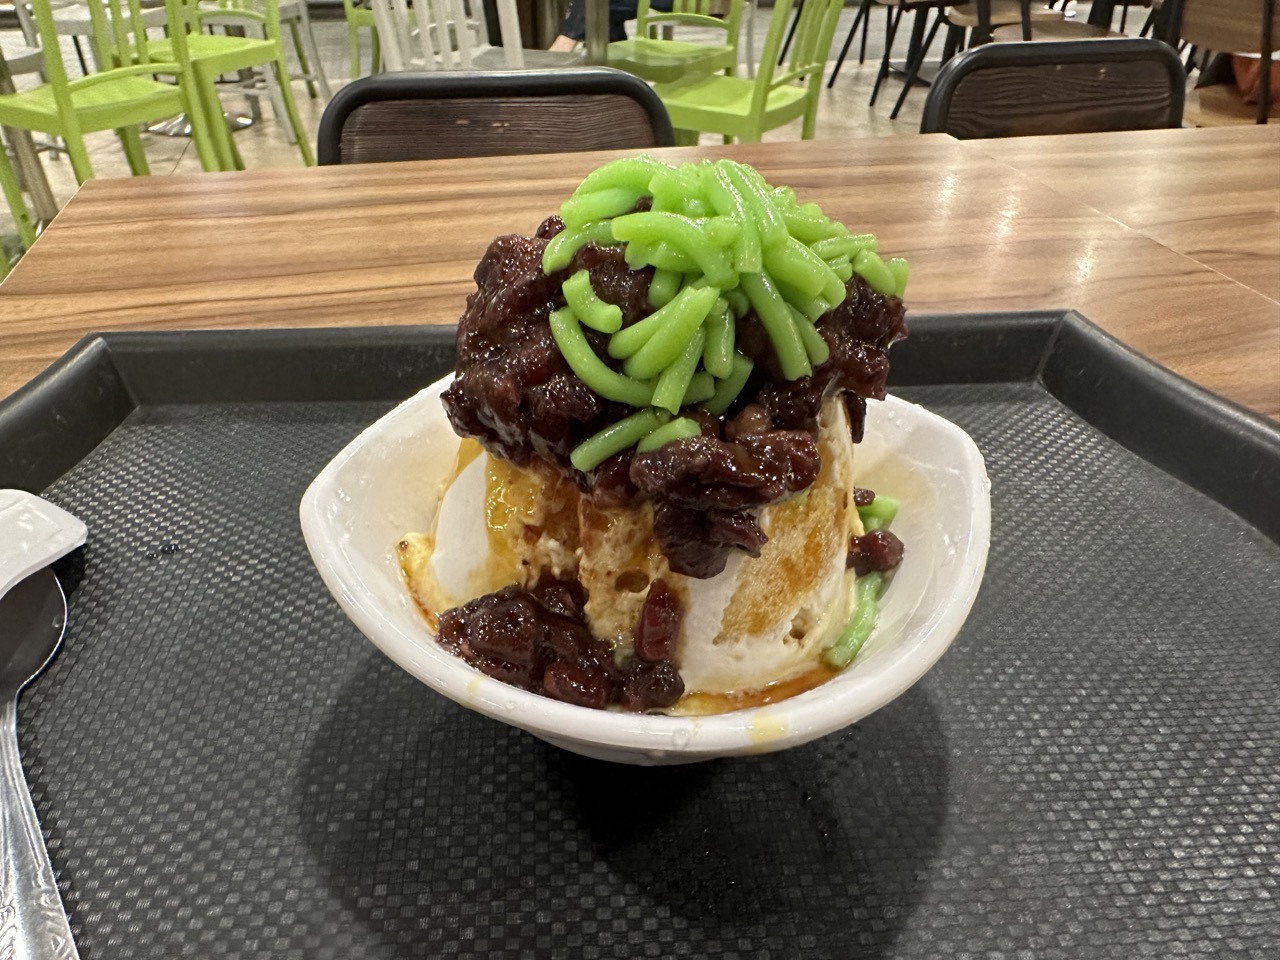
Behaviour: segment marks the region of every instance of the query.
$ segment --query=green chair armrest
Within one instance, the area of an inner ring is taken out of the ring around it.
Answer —
[[[651,12],[646,20],[646,26],[663,23],[669,23],[692,26],[713,27],[728,31],[729,27],[728,22],[724,19],[705,15],[681,13],[673,13]]]
[[[156,61],[144,64],[135,64],[113,68],[73,80],[68,83],[68,89],[72,91],[80,90],[127,76],[159,74],[181,76],[185,69],[177,63]]]
[[[197,30],[208,22],[225,25],[249,24],[260,25],[267,23],[267,16],[263,13],[246,9],[223,9],[209,8],[193,10],[191,14],[192,26]]]

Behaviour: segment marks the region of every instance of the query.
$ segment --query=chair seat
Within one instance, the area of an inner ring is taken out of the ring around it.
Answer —
[[[180,113],[186,108],[182,92],[177,86],[140,76],[126,76],[98,83],[70,93],[83,131],[90,132],[149,122]],[[62,126],[54,98],[52,85],[44,84],[29,91],[0,95],[0,125],[13,120],[15,125],[50,133],[60,133]]]
[[[736,66],[737,52],[732,46],[703,44],[687,41],[637,38],[613,42],[608,45],[608,66],[624,70],[651,82],[669,83],[692,77],[711,75]]]
[[[741,125],[741,119],[750,115],[755,82],[743,78],[719,76],[711,76],[689,82],[654,85],[668,111],[673,127],[734,135]],[[804,113],[807,90],[803,86],[787,85],[771,89],[764,109],[765,129],[770,129]]]
[[[564,52],[523,48],[521,51],[525,69],[555,69],[585,65],[585,52]],[[475,54],[473,58],[473,69],[484,71],[503,70],[507,69],[503,47],[490,47]]]
[[[992,27],[1021,23],[1021,4],[1016,0],[992,0],[990,6]],[[946,13],[947,19],[953,25],[970,29],[978,26],[978,16],[975,4],[966,4],[965,6],[949,8]],[[1065,20],[1063,12],[1040,5],[1033,4],[1030,9],[1030,19],[1032,23],[1058,21]]]
[[[1108,28],[1077,21],[1063,20],[1056,22],[1033,23],[1030,40],[1035,41],[1060,41],[1102,39],[1124,39],[1128,35],[1109,30]],[[992,33],[993,42],[1020,42],[1024,40],[1020,24],[1010,24],[996,28]]]
[[[1238,88],[1234,84],[1228,83],[1196,88],[1188,91],[1184,120],[1186,124],[1196,127],[1207,127],[1252,124],[1256,123],[1258,107],[1256,103],[1245,103]],[[1269,117],[1280,118],[1280,92],[1273,92],[1268,112]]]
[[[73,4],[53,9],[53,17],[56,33],[63,36],[92,36],[93,32],[92,17],[87,4]],[[141,4],[141,22],[148,28],[164,28],[167,24],[167,13],[162,0],[158,3],[153,0],[144,0]],[[107,25],[111,25],[110,9],[103,7]],[[127,4],[123,7],[127,12]]]
[[[203,34],[188,34],[187,41],[188,56],[193,65],[205,72],[217,74],[226,73],[259,65],[273,60],[276,55],[276,46],[273,41],[261,38]],[[166,38],[149,42],[147,46],[148,54],[156,60],[173,60],[171,41]]]
[[[17,75],[39,72],[43,66],[43,55],[41,49],[28,47],[24,44],[8,45],[0,41],[0,53],[4,58],[10,74]]]

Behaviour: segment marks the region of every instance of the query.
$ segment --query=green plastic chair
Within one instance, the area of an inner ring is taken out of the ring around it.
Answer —
[[[359,31],[366,28],[370,31],[372,52],[370,74],[379,72],[381,58],[380,41],[373,10],[364,2],[357,3],[356,0],[343,0],[343,5],[347,29],[351,69],[351,79],[355,80],[365,75],[361,69],[360,60],[360,42]]]
[[[669,82],[721,73],[732,77],[737,69],[739,34],[745,0],[730,0],[728,12],[723,18],[711,15],[712,0],[673,0],[672,12],[650,10],[650,0],[640,0],[637,11],[636,38],[611,42],[607,47],[608,66],[625,70],[651,82]],[[703,43],[677,39],[662,39],[654,35],[667,26],[704,27],[725,31],[725,43]]]
[[[713,76],[655,85],[655,89],[666,107],[680,143],[696,143],[698,133],[716,133],[750,142],[760,141],[763,133],[803,116],[802,139],[813,139],[822,77],[843,3],[839,0],[804,0],[795,28],[786,65],[778,65],[779,52],[787,31],[795,0],[778,0],[774,7],[757,75],[753,80],[724,76]]]
[[[0,126],[36,131],[62,138],[79,184],[94,176],[82,135],[105,130],[116,130],[133,174],[144,175],[150,173],[138,128],[185,112],[192,117],[192,135],[203,168],[216,171],[218,164],[209,130],[200,111],[194,78],[186,59],[185,37],[177,34],[171,48],[172,59],[156,57],[150,51],[137,0],[89,0],[102,71],[69,81],[60,54],[44,56],[45,83],[31,90],[0,95]],[[0,187],[12,212],[23,244],[28,247],[37,236],[6,152],[0,148]],[[33,8],[43,50],[61,51],[49,0],[34,0]],[[178,22],[177,0],[165,0],[173,22]],[[177,84],[158,81],[155,75],[176,78]]]
[[[278,119],[289,125],[305,164],[311,167],[315,160],[292,93],[289,73],[281,37],[281,25],[277,0],[176,0],[182,13],[178,23],[186,24],[185,45],[204,117],[212,133],[219,164],[224,171],[245,169],[225,121],[217,87],[218,76],[258,67],[270,68],[274,74],[285,116]],[[246,30],[261,32],[261,37],[202,33],[206,21],[222,25],[229,24],[242,25]],[[173,35],[180,32],[171,28],[169,38],[151,41],[148,50],[153,58],[177,56]]]

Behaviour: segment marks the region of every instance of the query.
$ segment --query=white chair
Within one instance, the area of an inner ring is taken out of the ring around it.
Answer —
[[[255,68],[244,71],[236,81],[219,86],[219,94],[233,92],[245,97],[250,107],[250,118],[224,114],[232,129],[239,129],[261,120],[259,101],[264,95],[271,103],[274,116],[281,119],[287,116],[274,71],[269,66],[261,69]],[[211,1],[207,4],[200,2],[203,27],[242,30],[244,36],[260,39],[267,37],[264,23],[251,16],[238,15],[235,7]],[[293,146],[298,141],[291,124],[282,121],[281,127],[288,143]],[[178,132],[182,135],[189,135],[189,128],[184,117],[179,119]],[[281,26],[284,22],[283,3],[279,3]],[[175,135],[166,128],[163,133]]]
[[[278,6],[282,28],[288,28],[301,70],[294,78],[305,81],[311,98],[317,97],[317,89],[326,101],[331,97],[331,90],[322,69],[321,61],[311,28],[306,0],[280,0]],[[93,30],[90,14],[86,4],[77,0],[51,0],[54,11],[54,21],[58,34],[73,39],[78,55],[81,49],[79,39],[84,36],[89,39],[95,68],[100,68],[96,50],[92,50]],[[142,20],[146,27],[162,30],[167,26],[164,0],[140,0]],[[15,5],[20,27],[29,44],[35,43],[36,31],[27,1],[20,0]]]
[[[331,90],[322,66],[321,60],[310,23],[307,0],[280,0],[278,7],[282,28],[288,28],[301,71],[294,79],[301,79],[306,83],[310,97],[315,100],[318,88],[321,98],[327,102],[331,96]]]
[[[755,59],[755,31],[754,27],[759,8],[759,0],[745,0],[742,19],[745,29],[745,42],[738,43],[740,59],[743,63],[749,78],[754,78],[756,66]],[[670,24],[663,24],[661,34],[662,39],[671,39],[675,38],[674,30]],[[722,13],[728,8],[726,3],[718,9]],[[666,11],[654,11],[660,13]]]
[[[10,33],[2,33],[0,37],[0,50],[3,54],[9,76],[37,73],[41,73],[43,65],[43,55],[37,44],[32,44],[30,38],[23,36],[21,41]]]
[[[101,69],[98,52],[94,47],[92,18],[87,4],[76,0],[50,0],[57,35],[71,38],[81,59],[81,65],[85,68],[79,40],[82,36],[90,40],[90,55],[96,69]],[[163,0],[140,0],[141,22],[149,29],[163,30],[167,24],[167,15]],[[37,31],[28,0],[19,0],[15,7],[20,27],[29,44],[36,43]],[[103,8],[110,26],[110,8]]]
[[[6,139],[15,162],[14,166],[22,188],[28,193],[35,218],[42,229],[59,211],[38,156],[38,149],[47,150],[51,156],[58,156],[60,145],[55,141],[38,145],[29,131],[9,128],[1,131],[0,150],[5,149]],[[0,34],[0,58],[3,62],[3,69],[0,73],[0,93],[12,92],[14,88],[11,77],[32,74],[43,75],[43,51],[37,46],[31,45],[24,32],[22,40],[8,33]],[[0,277],[5,272],[4,264],[0,262]]]
[[[278,0],[277,9],[282,33],[288,27],[300,69],[299,73],[291,74],[291,78],[304,81],[311,99],[317,98],[317,88],[326,101],[331,97],[331,91],[323,69],[310,24],[306,0]],[[210,15],[204,17],[203,24],[242,28],[248,36],[265,37],[264,25],[256,19],[244,17],[237,18],[234,6],[213,0],[201,0],[200,9]],[[252,72],[256,75],[235,86],[256,105],[256,98],[265,94],[270,99],[277,118],[286,115],[273,72],[270,68]],[[290,124],[283,124],[286,138],[291,145],[297,142]],[[254,109],[254,120],[258,119],[258,111]]]
[[[372,0],[371,4],[380,41],[384,69],[391,72],[414,70],[478,70],[544,68],[582,64],[582,55],[523,49],[515,0],[496,0],[502,47],[494,47],[488,42],[489,30],[482,0],[469,0],[468,6],[461,0],[417,0],[411,14],[405,0]]]

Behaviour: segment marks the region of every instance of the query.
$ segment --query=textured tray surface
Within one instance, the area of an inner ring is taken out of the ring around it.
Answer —
[[[993,541],[986,581],[968,625],[939,665],[902,698],[851,729],[785,753],[681,768],[619,768],[566,754],[437,696],[382,657],[345,619],[312,568],[297,525],[297,504],[310,478],[385,404],[243,405],[142,408],[47,495],[90,524],[64,652],[22,702],[22,743],[30,781],[84,958],[705,957],[718,958],[1275,956],[1280,939],[1280,550],[1236,517],[1099,435],[1033,384],[920,387],[901,392],[961,424],[984,450],[993,484]]]

